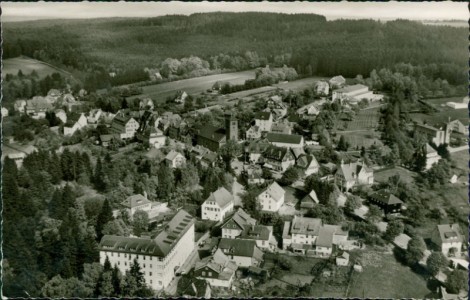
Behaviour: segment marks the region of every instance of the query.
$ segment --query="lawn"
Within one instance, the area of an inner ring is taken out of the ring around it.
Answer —
[[[418,175],[416,173],[406,169],[402,167],[394,167],[394,168],[375,171],[374,174],[374,180],[377,182],[387,182],[389,178],[393,176],[398,174],[400,177],[400,179],[408,183],[413,182],[414,182],[414,178]]]
[[[461,172],[466,175],[468,170],[470,156],[469,158],[469,151],[467,150],[463,150],[461,151],[455,152],[451,154],[451,159],[455,162],[457,167],[455,171]]]
[[[42,62],[32,59],[24,57],[19,57],[15,58],[3,59],[2,74],[2,78],[7,74],[11,74],[16,75],[20,69],[25,74],[30,74],[34,70],[37,72],[40,78],[45,77],[50,74],[58,72],[64,74],[68,74],[61,70],[48,65]]]
[[[370,129],[374,129],[378,127],[379,120],[380,116],[379,107],[376,107],[368,109],[360,110],[351,122],[347,122],[347,131],[359,130]]]
[[[288,82],[284,83],[279,83],[272,86],[280,88],[287,90],[298,91],[302,91],[307,88],[311,88],[315,82],[322,80],[329,80],[329,78],[325,77],[308,77],[310,78],[305,78]]]
[[[252,70],[240,72],[219,74],[200,77],[181,80],[153,85],[143,87],[143,94],[130,97],[128,99],[147,97],[149,97],[158,102],[166,102],[167,97],[175,95],[177,91],[181,90],[186,92],[191,95],[200,93],[212,88],[212,87],[217,81],[224,82],[229,82],[232,84],[243,84],[248,79],[255,79],[255,72]]]
[[[355,273],[352,277],[351,285],[347,297],[354,298],[415,298],[422,299],[432,292],[427,287],[425,279],[413,272],[410,268],[399,263],[392,254],[373,251],[368,251],[360,254],[364,261],[368,256],[372,256],[375,262],[364,264],[362,273]]]
[[[453,109],[449,107],[444,107],[438,112],[429,114],[419,113],[411,113],[410,116],[413,121],[417,121],[419,123],[427,122],[429,124],[437,124],[446,122],[450,119],[451,120],[460,119],[464,124],[468,123],[469,114],[467,108],[461,109]]]
[[[383,147],[383,143],[380,139],[380,134],[381,133],[370,130],[372,131],[354,132],[348,132],[343,134],[339,133],[339,134],[343,135],[345,139],[350,145],[350,149],[359,149],[363,146],[367,148],[368,148],[374,144],[378,145],[379,147]]]

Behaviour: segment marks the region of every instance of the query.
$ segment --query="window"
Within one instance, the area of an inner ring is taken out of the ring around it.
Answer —
[[[205,271],[202,271],[202,276],[205,276]]]
[[[162,285],[162,281],[158,281],[158,284],[161,285]]]
[[[111,252],[111,256],[113,257],[114,255],[115,254]]]
[[[118,253],[117,256],[120,257],[120,253]]]
[[[144,263],[143,266],[144,269],[146,267]]]
[[[152,276],[152,272],[149,272],[149,275]]]
[[[212,276],[212,272],[208,272],[208,276]]]
[[[118,261],[118,265],[120,265],[120,261]]]
[[[150,284],[152,284],[152,280],[150,280]]]
[[[152,256],[151,255],[149,259],[152,260]]]
[[[150,268],[152,268],[152,264],[150,264]]]
[[[147,259],[146,258],[146,256],[143,256],[143,260]]]

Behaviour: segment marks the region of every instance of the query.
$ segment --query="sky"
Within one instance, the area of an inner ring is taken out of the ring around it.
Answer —
[[[253,11],[292,13],[313,13],[323,15],[329,20],[341,18],[350,19],[362,18],[387,20],[396,18],[419,20],[447,20],[451,19],[468,20],[469,14],[466,2],[452,2],[448,1],[440,2],[346,2],[265,2],[182,2],[178,1],[166,2],[126,2],[122,1],[116,2],[44,2],[2,2],[1,6],[2,10],[1,22],[46,19],[51,19],[121,17],[150,17],[171,14],[182,14],[187,15],[199,12],[228,11],[232,12]]]

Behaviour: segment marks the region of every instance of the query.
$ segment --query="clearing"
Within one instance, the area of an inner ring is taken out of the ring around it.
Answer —
[[[253,70],[239,72],[211,75],[163,83],[142,87],[143,91],[142,94],[129,97],[129,99],[149,97],[158,102],[165,102],[168,96],[174,96],[176,92],[180,90],[184,91],[190,95],[192,95],[204,92],[209,89],[217,82],[228,82],[231,84],[243,84],[246,80],[255,78],[255,71]]]
[[[11,74],[16,75],[20,69],[24,73],[22,74],[29,75],[34,69],[38,74],[39,78],[42,78],[53,73],[59,73],[70,76],[70,73],[67,72],[51,65],[37,60],[25,57],[18,57],[16,58],[3,59],[2,75],[2,79],[6,74]]]
[[[309,77],[307,78],[306,78],[295,80],[289,82],[281,83],[274,84],[273,87],[285,89],[284,90],[298,91],[302,91],[307,88],[311,88],[315,82],[322,80],[324,80],[328,81],[330,79],[326,77]]]
[[[384,183],[382,182],[387,182],[389,178],[395,175],[399,175],[401,180],[405,182],[410,183],[414,182],[414,178],[418,175],[416,173],[399,166],[397,166],[393,168],[387,168],[380,170],[375,171],[374,174],[374,180],[377,182]]]

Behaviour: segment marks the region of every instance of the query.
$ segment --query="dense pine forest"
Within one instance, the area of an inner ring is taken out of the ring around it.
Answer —
[[[452,84],[466,83],[467,43],[467,29],[447,26],[427,26],[418,22],[403,20],[384,22],[369,20],[343,20],[327,21],[324,16],[309,14],[294,15],[267,13],[199,13],[188,16],[178,15],[133,19],[53,20],[10,23],[4,23],[4,48],[3,59],[24,55],[50,62],[75,72],[83,80],[100,80],[100,73],[116,70],[121,77],[119,84],[142,80],[141,76],[134,76],[137,69],[150,68],[162,68],[162,62],[169,58],[180,59],[195,56],[210,64],[208,69],[242,70],[269,64],[275,66],[287,65],[295,68],[300,75],[332,76],[340,73],[345,77],[366,76],[373,70],[403,62],[421,66],[433,64],[437,68],[438,76]]]

